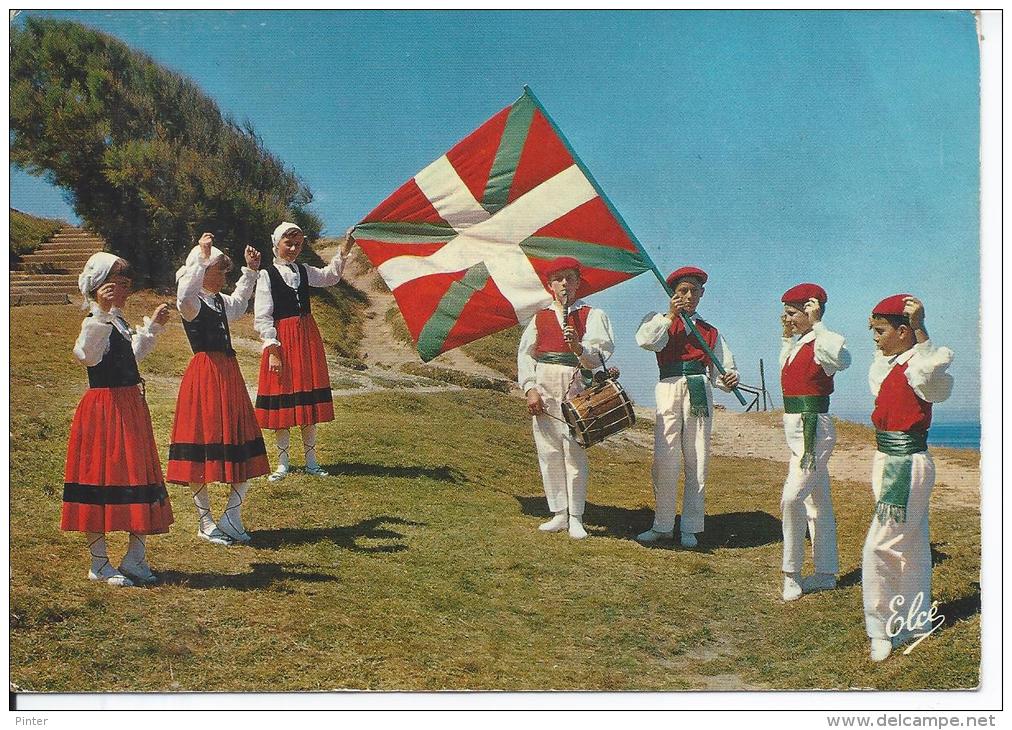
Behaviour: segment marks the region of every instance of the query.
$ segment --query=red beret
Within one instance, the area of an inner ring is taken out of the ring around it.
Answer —
[[[679,279],[690,277],[696,277],[703,285],[707,280],[707,273],[696,267],[686,266],[673,271],[666,279],[667,284],[673,288]]]
[[[872,315],[904,315],[905,300],[913,295],[904,293],[893,295],[884,299],[877,304],[872,311]]]
[[[828,298],[824,289],[820,286],[810,283],[802,283],[791,288],[784,293],[782,297],[782,302],[786,303],[799,302],[805,302],[812,298],[822,303],[826,303]]]
[[[567,269],[574,269],[579,273],[581,270],[581,265],[579,261],[572,257],[565,256],[559,257],[549,262],[547,266],[544,270],[544,275],[547,280],[560,271]]]

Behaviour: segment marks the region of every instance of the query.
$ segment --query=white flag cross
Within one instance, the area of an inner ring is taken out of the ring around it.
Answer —
[[[525,322],[548,303],[549,297],[539,277],[519,244],[543,227],[597,196],[597,192],[575,164],[543,182],[493,215],[483,208],[444,155],[416,175],[414,180],[441,216],[459,234],[434,253],[426,257],[399,256],[386,261],[377,268],[391,290],[413,279],[434,274],[460,272],[482,261],[499,290],[514,309],[518,322]]]

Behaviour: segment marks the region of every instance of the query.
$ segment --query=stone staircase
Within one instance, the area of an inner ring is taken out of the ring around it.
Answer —
[[[54,237],[43,243],[33,253],[25,255],[18,264],[13,265],[10,274],[10,305],[15,306],[31,304],[65,304],[76,300],[79,295],[77,278],[91,254],[104,249],[105,241],[99,236],[78,227],[64,226]]]

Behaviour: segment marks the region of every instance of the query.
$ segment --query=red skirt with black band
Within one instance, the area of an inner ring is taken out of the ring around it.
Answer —
[[[317,325],[311,315],[281,319],[276,324],[277,334],[281,347],[281,373],[271,373],[269,365],[269,349],[265,349],[262,354],[256,403],[256,418],[262,428],[281,429],[330,421],[334,419],[332,394],[324,347]]]
[[[138,387],[88,388],[77,408],[72,423],[68,442],[61,524],[63,531],[97,532],[124,531],[140,534],[159,534],[167,532],[174,519],[164,481],[147,405]]]
[[[223,352],[199,352],[193,356],[180,384],[167,468],[167,481],[178,484],[218,482],[236,484],[270,473],[262,432],[257,422],[246,385],[234,356]]]

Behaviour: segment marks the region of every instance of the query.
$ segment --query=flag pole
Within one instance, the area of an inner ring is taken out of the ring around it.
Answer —
[[[529,86],[524,85],[523,89],[561,140],[576,164],[594,188],[610,212],[619,222],[628,236],[659,281],[670,299],[673,295],[673,291],[639,240],[593,176],[576,153],[568,139],[551,117]],[[678,312],[687,330],[699,343],[719,373],[725,375],[726,371],[689,317],[683,312]],[[746,406],[746,401],[738,389],[731,390],[742,406]]]

